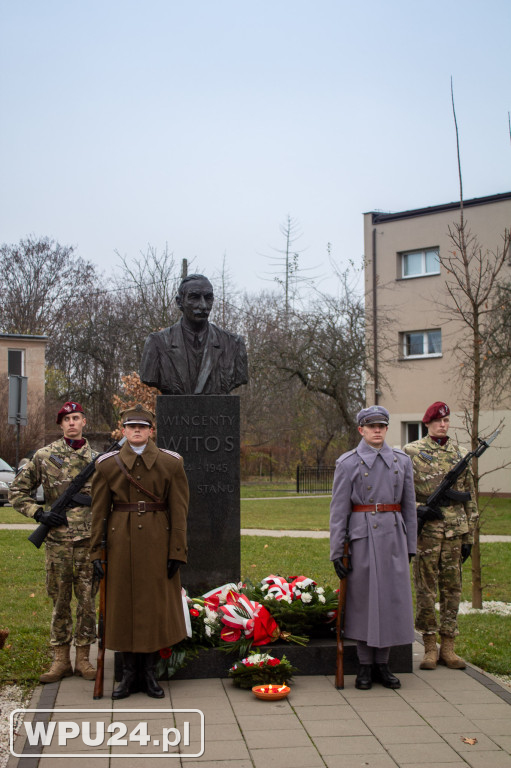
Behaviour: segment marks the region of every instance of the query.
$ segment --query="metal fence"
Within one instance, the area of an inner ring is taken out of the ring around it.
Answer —
[[[303,467],[298,465],[296,471],[296,493],[321,494],[326,494],[331,493],[335,466]]]

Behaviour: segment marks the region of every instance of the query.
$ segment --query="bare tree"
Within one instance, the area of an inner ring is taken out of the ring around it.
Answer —
[[[477,447],[483,403],[498,400],[509,379],[511,371],[511,357],[508,344],[500,348],[501,354],[497,366],[494,352],[496,341],[503,338],[503,319],[502,298],[504,270],[509,259],[511,242],[511,230],[506,228],[501,237],[501,244],[493,250],[482,247],[476,235],[470,231],[465,216],[463,201],[463,189],[458,128],[451,81],[452,106],[456,133],[458,171],[460,194],[460,217],[458,222],[449,227],[448,233],[453,249],[440,256],[440,263],[447,273],[446,288],[449,299],[444,308],[450,318],[461,324],[462,334],[454,349],[454,355],[460,374],[460,398],[465,401],[466,424],[473,451]],[[482,608],[482,591],[479,531],[478,526],[475,532],[472,554],[472,605],[476,608]],[[480,474],[478,459],[474,458],[472,467],[476,491],[476,503],[478,503]]]
[[[96,286],[96,271],[93,264],[82,259],[75,254],[73,247],[63,246],[47,237],[36,238],[32,235],[16,244],[0,246],[0,285],[2,297],[0,304],[0,326],[4,332],[26,334],[46,334],[51,337],[64,323],[70,312],[75,313],[90,290]]]

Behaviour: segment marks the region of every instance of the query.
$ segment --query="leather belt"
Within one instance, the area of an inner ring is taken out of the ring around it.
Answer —
[[[115,502],[113,506],[113,511],[137,512],[144,513],[147,511],[166,511],[167,507],[165,503],[159,502],[150,502],[141,501],[132,503]]]
[[[396,512],[401,511],[401,504],[384,504],[376,503],[378,504],[366,505],[355,505],[351,508],[353,512]]]

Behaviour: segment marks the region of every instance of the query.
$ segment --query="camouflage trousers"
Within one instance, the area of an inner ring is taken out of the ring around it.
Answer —
[[[76,607],[75,646],[89,645],[96,640],[96,620],[94,600],[91,593],[93,570],[89,557],[89,539],[80,541],[46,542],[46,582],[47,592],[53,603],[53,609],[50,632],[50,644],[56,646],[71,643],[73,636],[73,624],[71,606],[73,587],[77,603]]]
[[[444,635],[454,637],[459,634],[457,622],[457,617],[461,595],[461,550],[462,538],[447,539],[442,534],[432,535],[424,534],[419,536],[417,544],[417,554],[413,561],[413,571],[416,596],[416,608],[415,629],[424,634],[439,632]],[[439,594],[440,620],[438,624],[435,608],[438,592]]]

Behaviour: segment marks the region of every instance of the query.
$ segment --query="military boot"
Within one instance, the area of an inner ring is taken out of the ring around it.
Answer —
[[[155,668],[157,660],[159,656],[158,652],[143,654],[143,671],[145,690],[148,696],[155,698],[163,698],[165,694],[163,690],[158,683],[155,676]]]
[[[454,651],[454,638],[443,635],[441,635],[441,642],[438,663],[446,665],[449,669],[465,669],[466,665],[463,659],[457,656]]]
[[[112,694],[112,699],[115,700],[126,698],[138,690],[137,679],[136,654],[129,652],[122,652],[121,656],[122,660],[122,678],[119,684],[114,690]]]
[[[73,672],[70,659],[70,647],[68,643],[67,645],[54,646],[54,656],[52,664],[48,671],[40,676],[39,681],[42,683],[51,683],[59,681],[65,677],[72,676]]]
[[[424,655],[419,668],[425,670],[433,670],[437,667],[438,656],[436,640],[436,634],[423,634],[424,650]]]
[[[89,661],[90,644],[85,646],[76,646],[76,657],[74,674],[77,676],[81,676],[86,680],[95,680],[96,675],[96,671]]]

